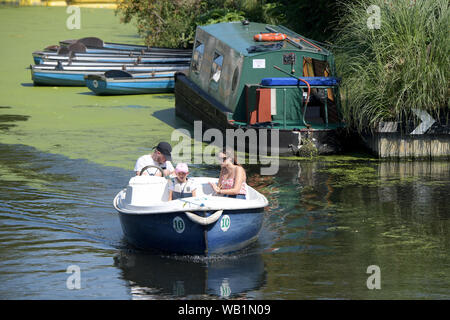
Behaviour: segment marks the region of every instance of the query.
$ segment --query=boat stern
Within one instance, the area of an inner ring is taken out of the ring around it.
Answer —
[[[98,95],[102,95],[104,92],[107,86],[107,84],[105,76],[101,75],[86,75],[84,77],[86,85],[89,89]]]

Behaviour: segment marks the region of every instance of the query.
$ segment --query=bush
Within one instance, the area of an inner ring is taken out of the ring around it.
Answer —
[[[169,1],[163,0],[122,0],[119,4],[116,13],[121,15],[121,22],[128,23],[135,19],[139,35],[145,39],[146,44],[150,46],[173,47],[188,47],[193,41],[195,34],[195,20],[204,10],[205,2],[197,0],[173,0]]]
[[[353,3],[349,2],[345,7],[345,15],[340,22],[336,43],[342,48],[338,50],[336,59],[338,74],[343,78],[342,87],[344,93],[343,115],[346,122],[351,126],[361,131],[366,128],[375,128],[380,121],[419,121],[412,111],[415,108],[427,111],[435,118],[448,113],[449,95],[450,44],[448,39],[449,21],[449,4],[447,0],[388,1],[384,0],[358,0]],[[367,10],[372,4],[380,8],[381,19],[379,28],[369,29],[368,24],[369,15]]]
[[[122,22],[128,23],[134,19],[137,24],[139,34],[145,39],[147,45],[154,46],[163,46],[186,47],[192,45],[196,26],[200,25],[249,19],[249,21],[273,24],[282,24],[303,35],[319,40],[329,39],[334,25],[338,19],[339,7],[335,1],[322,0],[203,0],[121,0],[116,13],[120,13]],[[350,0],[339,0],[345,2]]]
[[[274,24],[282,24],[300,34],[315,40],[322,41],[329,40],[332,35],[333,30],[339,18],[340,12],[340,3],[347,2],[352,0],[331,1],[327,0],[268,0],[263,11],[266,22]]]
[[[146,45],[152,46],[173,47],[191,47],[195,36],[195,32],[197,25],[202,25],[223,22],[238,21],[246,18],[257,19],[252,21],[261,21],[262,16],[261,11],[260,1],[254,0],[173,0],[169,1],[165,0],[122,0],[119,4],[115,14],[120,14],[122,23],[128,23],[134,20],[136,22],[139,35],[144,38]]]

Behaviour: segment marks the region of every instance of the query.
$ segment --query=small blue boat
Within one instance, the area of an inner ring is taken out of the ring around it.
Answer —
[[[122,71],[113,71],[111,72],[107,72],[103,75],[86,75],[85,78],[86,86],[92,91],[98,95],[115,95],[138,94],[145,94],[160,93],[173,92],[174,88],[174,72],[162,72],[151,74],[146,74],[146,76],[139,75],[133,76],[132,74]]]
[[[98,62],[84,61],[80,62],[76,61],[61,61],[45,59],[41,59],[39,66],[56,67],[56,66],[69,67],[107,67],[109,66],[114,67],[121,66],[119,67],[126,66],[124,67],[143,66],[149,66],[149,64],[122,63],[108,62]]]
[[[125,66],[117,64],[119,65],[80,66],[59,66],[55,67],[51,66],[31,66],[31,74],[34,85],[65,86],[86,86],[85,76],[90,75],[101,75],[110,70],[127,70],[127,72],[146,73],[147,76],[152,73],[162,72],[179,71],[183,72],[187,70],[187,66],[183,65],[150,65],[144,66],[140,65],[136,66]]]
[[[137,176],[131,178],[127,188],[119,192],[116,196],[113,203],[118,213],[125,237],[130,244],[142,249],[154,249],[171,253],[207,256],[235,252],[247,246],[256,240],[262,226],[264,209],[268,204],[267,199],[261,194],[247,185],[247,199],[239,199],[215,196],[209,182],[217,183],[218,179],[201,177],[191,178],[198,187],[196,197],[184,198],[171,201],[167,201],[168,193],[167,179],[155,176]]]
[[[129,51],[148,53],[149,52],[154,52],[165,53],[169,52],[176,53],[182,53],[189,52],[189,49],[179,49],[171,48],[153,47],[142,45],[137,45],[118,43],[105,42],[101,39],[96,37],[84,37],[86,38],[66,40],[60,41],[60,45],[63,47],[67,47],[75,44],[85,46],[88,50],[88,52],[99,52],[103,53],[103,50]]]
[[[45,61],[56,61],[87,62],[110,63],[124,63],[145,64],[180,63],[189,64],[191,57],[167,56],[134,56],[107,54],[109,55],[98,55],[80,56],[58,55],[33,55],[34,61],[37,64],[41,64]]]
[[[108,62],[113,58],[126,58],[131,59],[132,62],[135,62],[139,59],[146,58],[171,59],[177,59],[182,58],[184,62],[190,60],[192,54],[188,53],[143,53],[145,54],[122,51],[99,53],[89,53],[72,51],[61,53],[57,52],[41,51],[36,51],[32,53],[33,59],[35,64],[41,64],[45,61],[52,60],[59,61],[57,60],[66,61],[98,61],[98,59],[108,60]]]

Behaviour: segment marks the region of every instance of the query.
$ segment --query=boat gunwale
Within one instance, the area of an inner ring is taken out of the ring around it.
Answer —
[[[231,213],[234,211],[256,210],[260,209],[265,210],[263,209],[269,205],[268,201],[265,196],[260,194],[263,201],[263,203],[254,204],[253,206],[247,206],[240,208],[232,208],[228,209],[220,207],[203,207],[199,206],[196,208],[182,208],[175,210],[171,209],[171,210],[162,211],[160,210],[156,212],[154,210],[152,211],[144,210],[140,212],[137,212],[123,208],[119,208],[118,203],[119,197],[126,191],[126,187],[118,193],[115,197],[113,201],[113,206],[119,213],[129,215],[140,215],[144,216],[166,214],[175,213],[194,212],[203,211],[212,211],[223,210]],[[231,201],[242,201],[242,204],[255,203],[260,201],[258,200],[251,200],[243,199],[227,198]],[[157,203],[159,204],[167,203],[169,201],[162,201]],[[140,208],[149,208],[151,207],[145,206],[140,206]],[[215,197],[220,199],[223,201],[224,197]],[[247,212],[235,212],[244,214]],[[138,205],[134,207],[139,208]],[[215,196],[208,196],[209,197],[213,197]],[[160,207],[157,208],[160,209]]]
[[[110,83],[121,83],[119,82],[128,83],[136,83],[155,82],[159,82],[157,81],[163,82],[174,81],[174,77],[172,76],[150,77],[144,77],[138,78],[140,77],[126,78],[127,77],[119,78],[121,77],[115,78],[108,78],[103,75],[98,75],[92,74],[94,75],[87,75],[85,76],[85,80],[91,80],[104,81]]]
[[[117,63],[128,61],[132,62],[141,60],[142,61],[158,61],[189,62],[191,59],[191,57],[141,57],[119,56],[108,56],[91,56],[81,57],[59,56],[50,56],[38,57],[43,60],[50,61],[60,61],[83,62],[102,62],[100,61],[112,62],[115,60],[122,60]]]
[[[110,70],[122,70],[125,65],[121,64],[113,65],[102,66],[104,65],[96,66],[90,66],[86,67],[82,66],[77,66],[73,67],[69,66],[64,66],[62,70],[57,70],[56,67],[47,65],[43,66],[33,65],[31,69],[34,72],[44,72],[51,71],[59,73],[62,72],[77,72],[102,71],[104,72]],[[145,66],[141,65],[135,66],[125,66],[127,68],[123,71],[140,71],[150,73],[154,71],[156,72],[161,71],[175,71],[186,70],[190,67],[187,65],[163,65],[160,64],[156,65],[151,65]],[[115,69],[107,69],[109,68],[117,68]]]

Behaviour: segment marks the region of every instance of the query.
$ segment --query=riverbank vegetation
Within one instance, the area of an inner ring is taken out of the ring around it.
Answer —
[[[340,6],[337,2],[324,0],[309,1],[303,0],[176,0],[169,1],[163,0],[123,0],[119,4],[116,12],[124,23],[136,22],[139,35],[144,39],[147,45],[154,46],[185,47],[192,46],[196,26],[222,22],[237,21],[245,19],[255,22],[263,22],[273,24],[282,24],[306,36],[317,40],[324,41],[330,37],[340,11]],[[350,0],[340,0],[345,2]]]
[[[147,46],[190,47],[194,39],[196,26],[206,24],[247,19],[251,21],[283,25],[307,37],[326,43],[336,56],[338,75],[343,78],[342,85],[343,101],[342,116],[348,127],[360,131],[376,128],[381,121],[409,123],[422,121],[413,113],[414,109],[425,110],[435,118],[448,122],[450,88],[449,84],[450,44],[448,33],[450,26],[449,0],[407,0],[403,1],[385,0],[343,0],[337,1],[317,0],[313,2],[305,0],[172,0],[122,0],[117,11],[124,23],[135,21],[140,35],[145,39]]]
[[[448,33],[450,26],[450,15],[448,0],[387,1],[383,0],[360,0],[345,6],[344,14],[337,27],[337,34],[335,38],[338,74],[343,78],[342,87],[346,97],[343,109],[343,115],[348,124],[360,131],[370,128],[375,128],[380,121],[421,122],[414,114],[413,109],[425,110],[436,119],[448,118],[449,86],[450,44]],[[376,15],[380,16],[377,22]]]

